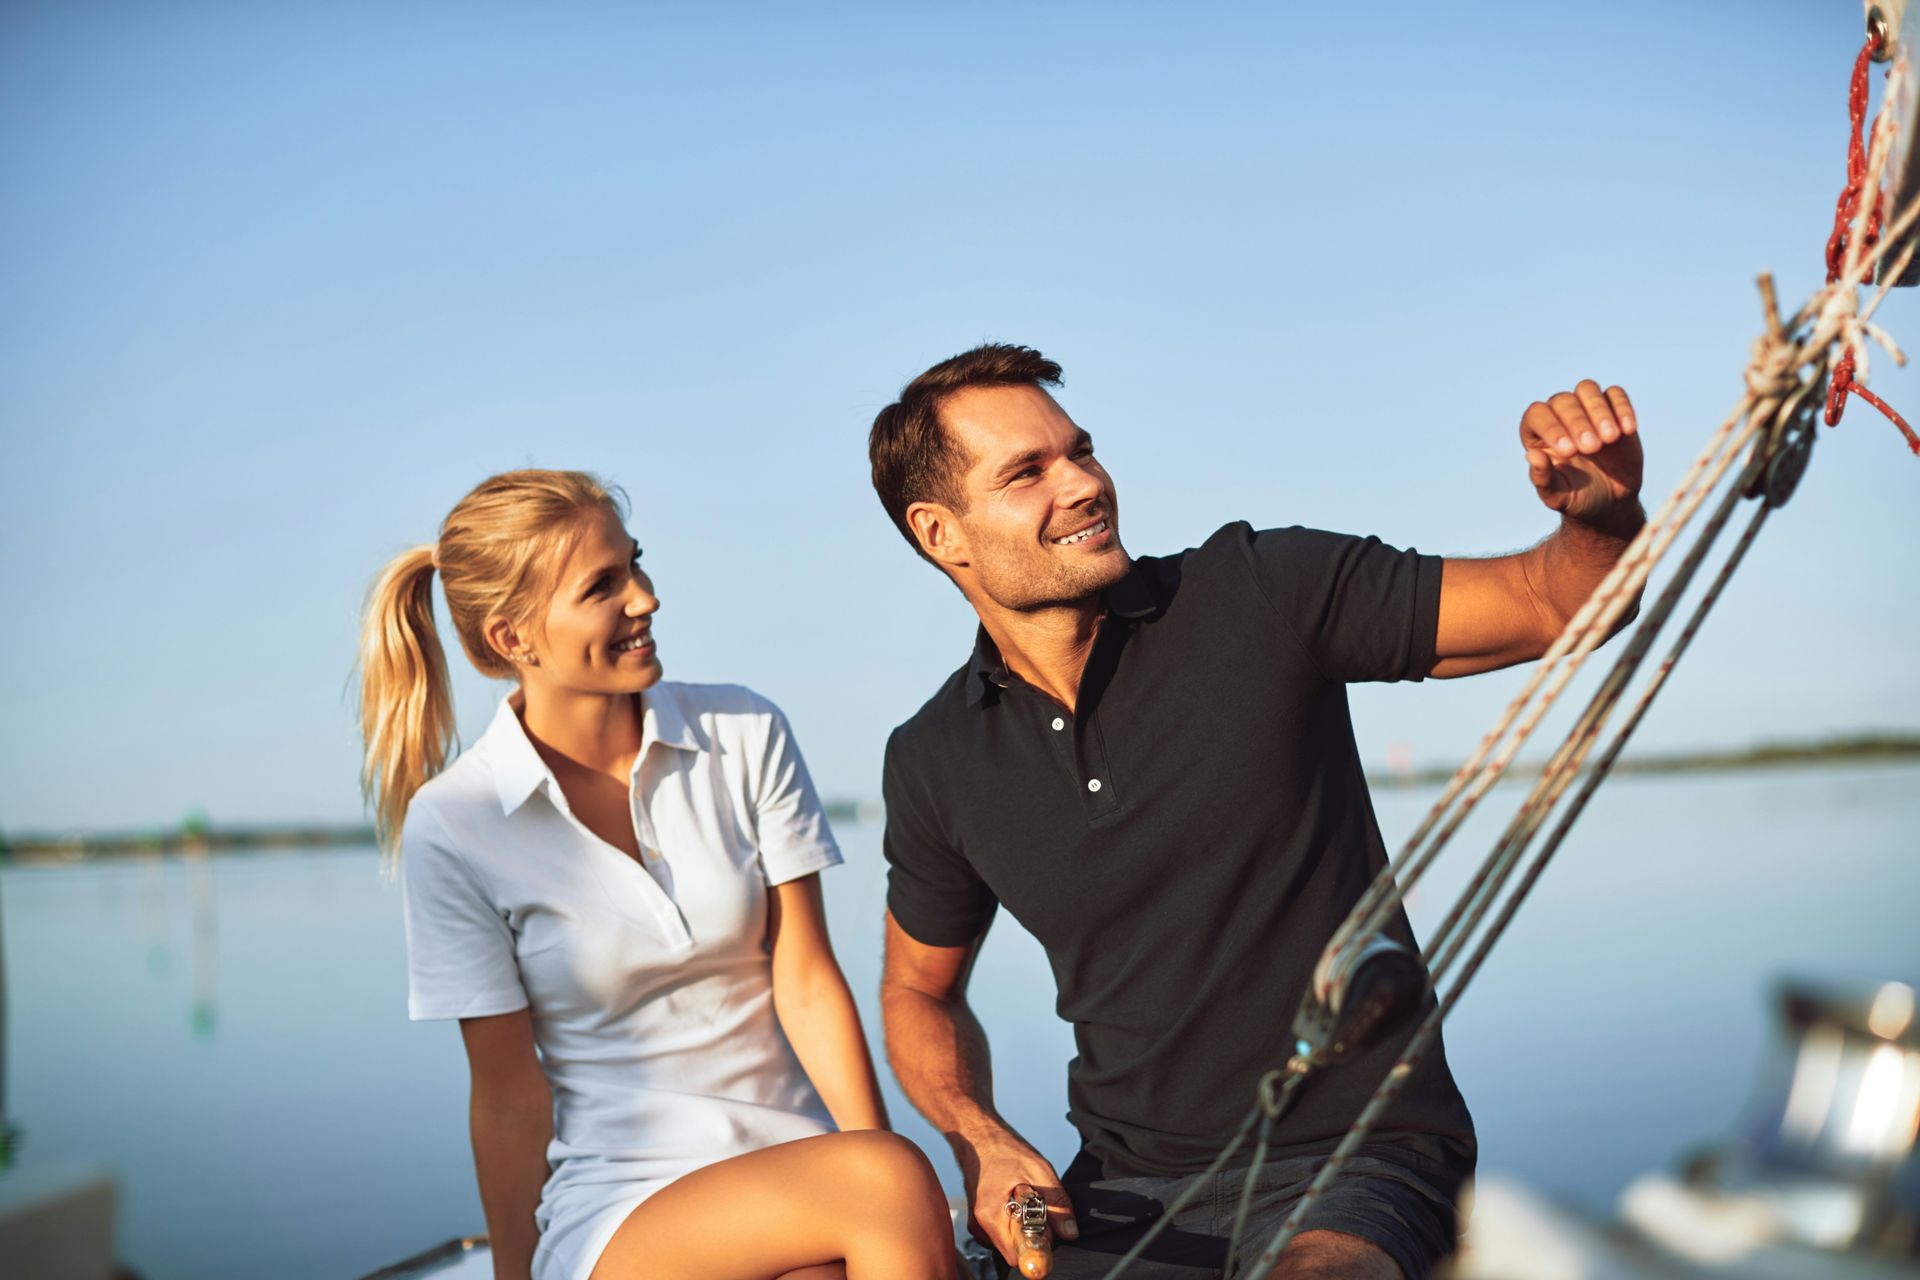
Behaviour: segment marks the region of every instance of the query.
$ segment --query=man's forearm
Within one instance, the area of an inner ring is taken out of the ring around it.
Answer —
[[[893,1069],[909,1101],[952,1143],[974,1145],[981,1134],[1008,1128],[993,1106],[990,1054],[986,1035],[964,999],[942,1000],[907,987],[883,986],[882,1001],[886,1048]]]
[[[1589,598],[1646,522],[1644,510],[1636,500],[1608,513],[1607,519],[1592,524],[1564,517],[1558,530],[1529,553],[1525,567],[1529,588],[1563,628]]]

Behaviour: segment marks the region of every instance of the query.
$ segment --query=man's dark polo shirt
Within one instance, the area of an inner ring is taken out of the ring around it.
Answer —
[[[1344,686],[1348,681],[1421,679],[1433,664],[1442,560],[1363,539],[1297,528],[1260,532],[1236,522],[1192,550],[1141,561],[1114,587],[1071,714],[1007,670],[983,630],[973,658],[889,739],[884,780],[890,911],[906,933],[931,946],[967,945],[985,931],[1000,903],[1045,946],[1057,985],[1057,1012],[1073,1025],[1078,1053],[1069,1068],[1069,1117],[1107,1177],[1195,1173],[1216,1155],[1252,1103],[1258,1077],[1288,1059],[1292,1018],[1324,943],[1386,859],[1356,750]],[[1437,1044],[1371,1137],[1446,1186],[1472,1170],[1472,1125]],[[1312,1079],[1274,1135],[1279,1156],[1330,1152],[1399,1053],[1402,1037]],[[1396,913],[1394,936],[1412,941],[1404,915]]]

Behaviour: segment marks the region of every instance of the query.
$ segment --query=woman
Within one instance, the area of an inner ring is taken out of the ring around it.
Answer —
[[[855,1007],[828,943],[817,871],[841,861],[799,753],[778,708],[742,687],[664,684],[651,623],[659,606],[614,494],[581,472],[513,471],[484,481],[445,518],[438,543],[398,555],[373,585],[361,642],[364,777],[387,849],[400,846],[413,1018],[458,1018],[471,1070],[471,1143],[498,1277],[562,1280],[699,1277],[703,1280],[953,1280],[957,1273],[948,1214],[932,1168],[915,1146],[890,1133]],[[475,746],[442,770],[457,740],[430,590],[437,569],[460,643],[479,671],[517,683]]]

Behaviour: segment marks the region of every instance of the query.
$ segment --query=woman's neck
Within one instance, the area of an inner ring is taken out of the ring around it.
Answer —
[[[523,684],[518,708],[522,724],[535,749],[557,773],[567,764],[626,781],[642,743],[643,719],[640,694],[582,694]]]

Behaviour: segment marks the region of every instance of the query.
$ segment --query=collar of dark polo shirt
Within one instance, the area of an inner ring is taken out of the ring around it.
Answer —
[[[1014,678],[985,627],[977,629],[976,643],[965,688],[968,707],[977,707],[1009,686]],[[1126,576],[1103,593],[1104,611],[1107,617],[1138,621],[1152,616],[1160,607],[1150,579],[1139,561],[1133,561]]]

